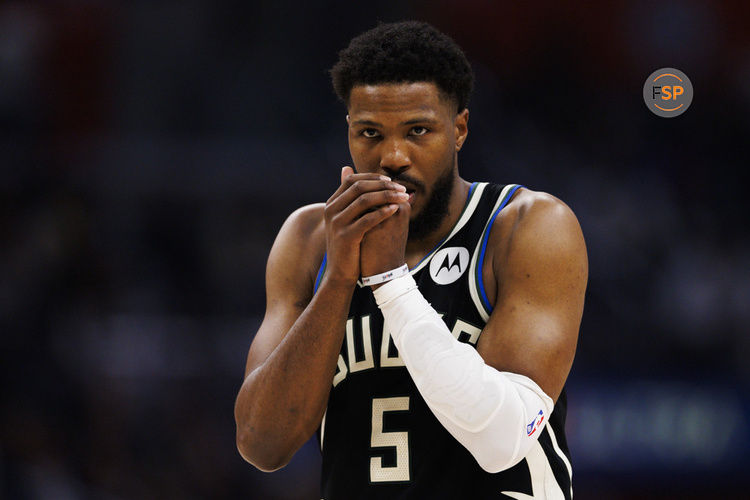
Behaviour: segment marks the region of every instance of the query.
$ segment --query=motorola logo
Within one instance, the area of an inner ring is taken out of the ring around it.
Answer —
[[[431,259],[429,271],[434,282],[441,285],[444,285],[452,283],[459,279],[469,266],[470,255],[468,250],[463,247],[450,247],[439,250]]]

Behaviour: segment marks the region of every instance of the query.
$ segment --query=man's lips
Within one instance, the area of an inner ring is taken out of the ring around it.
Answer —
[[[413,205],[416,193],[416,189],[409,187],[407,187],[406,194],[410,195],[409,196],[408,201],[411,205]]]
[[[396,183],[400,184],[406,188],[406,192],[409,196],[408,200],[410,204],[413,204],[417,190],[417,188],[409,183],[407,183],[396,181]]]

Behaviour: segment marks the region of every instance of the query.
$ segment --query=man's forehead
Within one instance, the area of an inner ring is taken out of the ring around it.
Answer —
[[[359,85],[353,85],[349,100],[349,115],[389,112],[405,112],[438,113],[450,106],[436,85],[431,82],[408,82],[404,83],[390,83]]]

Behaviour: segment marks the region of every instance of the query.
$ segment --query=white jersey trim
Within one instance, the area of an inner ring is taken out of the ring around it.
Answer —
[[[324,436],[325,428],[325,424],[327,412],[327,410],[326,410],[323,415],[321,423],[320,445],[321,453],[323,450]]]
[[[556,438],[555,434],[551,425],[547,425],[546,429],[548,432],[554,449],[556,453],[564,463],[566,467],[570,481],[570,496],[571,500],[572,500],[573,496],[572,479],[572,467],[567,457],[563,452],[559,446]]]
[[[541,444],[537,441],[525,458],[528,466],[532,489],[532,495],[518,492],[508,491],[502,491],[503,494],[512,498],[519,500],[564,500],[564,495],[557,481]]]
[[[490,312],[485,307],[481,300],[479,293],[477,279],[477,268],[482,242],[486,233],[489,229],[490,222],[493,218],[493,216],[503,203],[508,194],[516,185],[510,184],[504,187],[500,194],[496,203],[490,213],[483,231],[480,236],[475,249],[473,253],[469,269],[469,279],[468,277],[470,295],[480,316],[485,323],[489,320]]]
[[[462,229],[472,216],[482,196],[482,194],[488,183],[484,182],[482,183],[478,183],[473,191],[465,209],[453,229],[447,237],[426,256],[422,260],[417,266],[410,270],[410,274],[413,275],[426,266],[430,262],[432,257],[456,234]]]

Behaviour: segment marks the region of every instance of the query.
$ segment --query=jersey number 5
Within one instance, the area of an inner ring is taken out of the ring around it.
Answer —
[[[409,457],[409,437],[407,431],[393,432],[383,432],[384,413],[409,410],[409,396],[403,397],[379,398],[372,398],[372,419],[371,448],[395,447],[395,466],[386,467],[382,465],[383,457],[370,457],[370,482],[397,482],[410,480]]]

